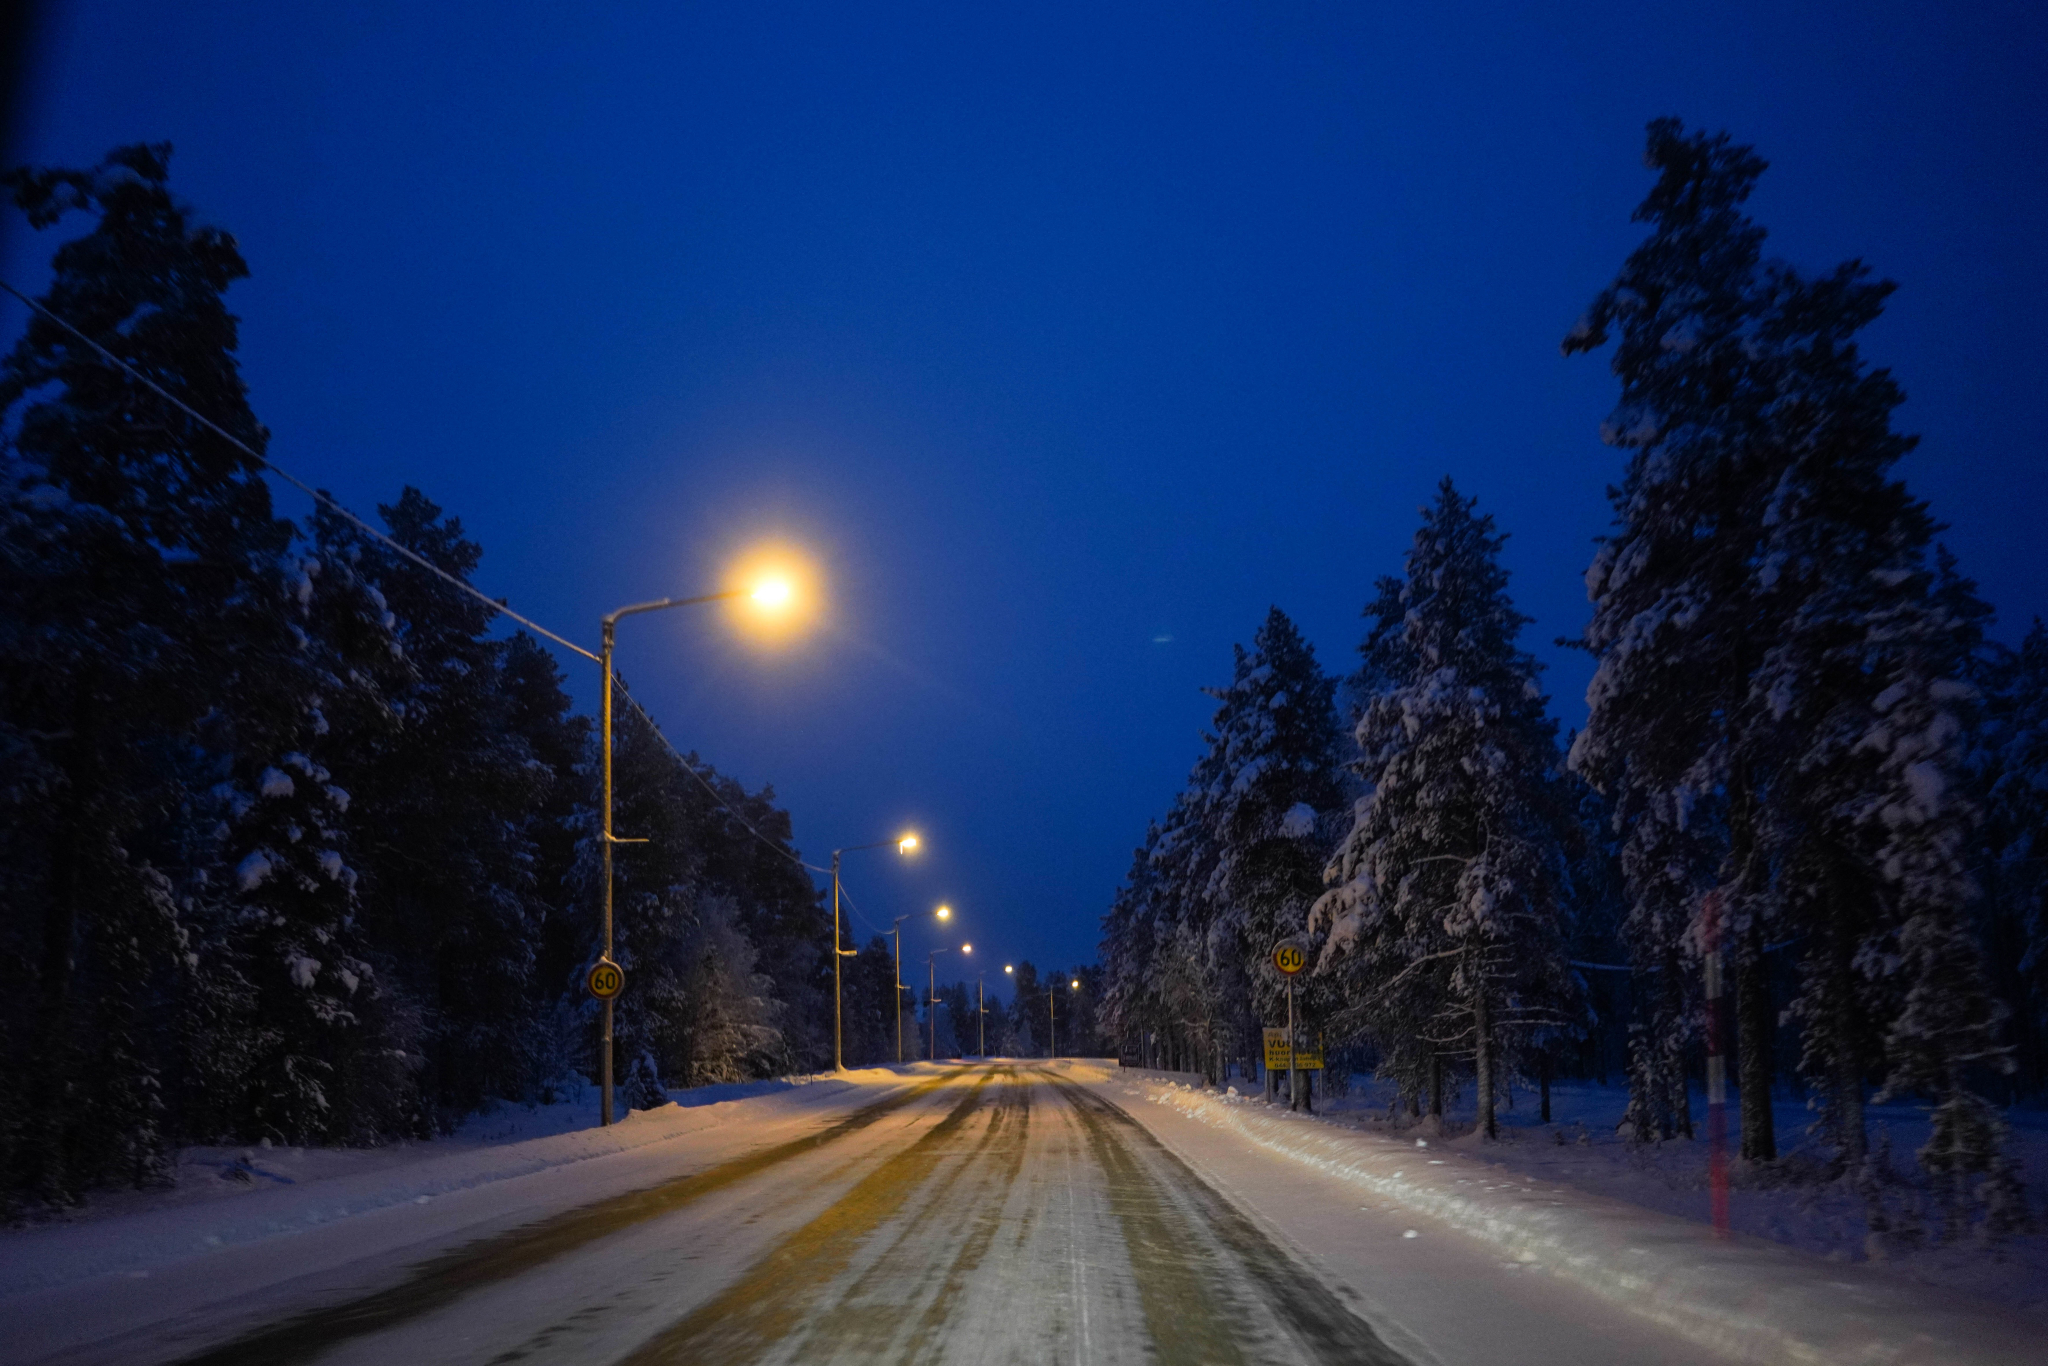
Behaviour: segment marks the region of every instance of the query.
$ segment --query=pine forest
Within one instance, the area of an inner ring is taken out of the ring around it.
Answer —
[[[1309,960],[1292,989],[1300,1041],[1327,1048],[1329,1085],[1366,1072],[1392,1086],[1397,1109],[1442,1131],[1448,1096],[1470,1097],[1475,1136],[1488,1140],[1509,1087],[1548,1096],[1554,1078],[1626,1078],[1626,1138],[1647,1145],[1695,1138],[1700,1083],[1725,1060],[1740,1116],[1740,1161],[1762,1167],[1781,1156],[1770,1101],[1774,1086],[1804,1094],[1835,1178],[1866,1191],[1877,1230],[1897,1180],[1864,1112],[1875,1104],[1912,1103],[1930,1120],[1916,1178],[1946,1236],[2009,1232],[2025,1215],[2002,1109],[2048,1090],[2048,884],[2037,848],[2048,812],[2048,631],[2037,620],[2016,651],[1987,636],[1991,610],[1938,538],[1942,528],[1894,472],[1915,441],[1892,426],[1904,389],[1857,346],[1893,288],[1855,260],[1812,274],[1767,255],[1765,230],[1743,208],[1767,166],[1752,149],[1665,118],[1649,125],[1645,162],[1655,182],[1634,216],[1646,235],[1562,342],[1565,354],[1606,352],[1620,392],[1599,433],[1621,456],[1609,494],[1613,519],[1585,571],[1590,617],[1573,645],[1594,661],[1583,728],[1560,735],[1500,559],[1507,532],[1477,494],[1444,479],[1396,569],[1367,590],[1355,669],[1333,676],[1277,607],[1238,651],[1189,783],[1150,827],[1104,920],[1105,1031],[1127,1060],[1205,1075],[1257,1077],[1262,1033],[1288,1018],[1275,946],[1297,944]]]

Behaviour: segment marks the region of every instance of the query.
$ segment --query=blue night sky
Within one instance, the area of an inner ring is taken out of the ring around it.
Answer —
[[[1098,920],[1151,816],[1163,811],[1200,749],[1210,698],[1271,603],[1296,616],[1331,669],[1349,671],[1373,577],[1398,570],[1421,503],[1448,472],[1513,534],[1507,557],[1564,725],[1582,718],[1586,662],[1547,643],[1583,625],[1583,572],[1621,461],[1596,438],[1614,388],[1602,359],[1561,359],[1559,340],[1635,241],[1643,123],[1666,112],[1754,143],[1774,166],[1752,206],[1782,256],[1811,267],[1858,255],[1904,286],[1866,346],[1909,390],[1902,422],[1925,439],[1906,467],[2014,639],[2048,603],[2037,525],[2048,508],[2048,156],[2048,8],[2030,4],[1777,3],[1541,5],[478,5],[74,4],[49,6],[10,162],[89,164],[118,142],[172,140],[178,192],[238,237],[254,273],[229,296],[244,320],[243,361],[276,460],[365,511],[410,481],[460,517],[486,550],[480,586],[591,645],[601,613],[624,602],[716,586],[735,551],[767,535],[809,546],[830,584],[829,621],[800,647],[764,654],[714,615],[637,618],[621,628],[621,670],[673,737],[753,785],[772,781],[810,858],[917,826],[930,852],[912,865],[885,851],[851,856],[848,881],[870,923],[950,900],[986,955],[1063,962],[1094,957]],[[7,280],[39,288],[50,248],[12,223],[0,254]],[[583,704],[595,702],[595,668],[566,660]]]

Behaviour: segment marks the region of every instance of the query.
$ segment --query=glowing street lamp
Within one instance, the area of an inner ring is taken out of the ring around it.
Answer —
[[[834,1071],[843,1071],[842,958],[857,956],[858,950],[845,950],[841,946],[840,888],[840,864],[843,853],[894,845],[901,856],[908,856],[920,847],[918,835],[906,832],[898,838],[834,850],[832,854],[831,873],[833,893],[834,1033]],[[898,945],[898,981],[900,987],[900,939]],[[901,1051],[899,1022],[899,1062]]]
[[[613,845],[647,841],[615,837],[613,830],[613,660],[617,622],[625,616],[722,601],[749,599],[761,613],[777,616],[787,612],[794,600],[795,590],[786,577],[776,576],[759,579],[754,586],[683,598],[668,598],[626,605],[601,618],[602,855],[603,895],[603,953],[590,978],[595,985],[606,975],[599,970],[610,967],[611,994],[603,998],[601,1089],[601,1125],[610,1126],[614,1120],[614,1001],[623,980],[613,959],[614,935]]]
[[[1057,1060],[1056,1043],[1056,1020],[1054,1012],[1054,1003],[1056,995],[1056,985],[1048,982],[1049,1042],[1049,1060]],[[1070,981],[1070,990],[1078,990],[1081,984],[1078,978]]]

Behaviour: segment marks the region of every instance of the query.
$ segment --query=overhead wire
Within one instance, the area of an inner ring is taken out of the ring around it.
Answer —
[[[42,303],[0,279],[0,288],[86,345],[106,363],[236,448],[268,471],[303,492],[381,544],[465,594],[545,638],[593,662],[603,663],[602,656],[543,626],[430,561],[367,522],[329,494],[302,481],[287,470],[169,392]],[[812,872],[827,874],[832,870],[808,863],[781,841],[767,836],[736,810],[673,745],[652,718],[612,672],[618,690],[674,759],[742,829],[783,857]]]
[[[87,345],[106,362],[224,440],[270,472],[316,500],[377,541],[456,588],[542,636],[592,661],[599,661],[599,655],[531,620],[383,533],[323,491],[304,482],[172,394],[59,315],[2,280],[0,288]]]

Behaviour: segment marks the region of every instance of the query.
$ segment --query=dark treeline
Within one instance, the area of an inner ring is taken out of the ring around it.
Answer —
[[[500,1099],[548,1101],[583,1085],[596,1061],[595,1012],[580,983],[599,946],[594,734],[570,706],[556,662],[528,636],[492,637],[490,609],[325,511],[300,524],[277,515],[259,464],[107,365],[54,323],[35,315],[0,369],[0,953],[0,1207],[69,1202],[96,1185],[157,1180],[177,1145],[194,1142],[363,1143],[435,1132]],[[618,828],[649,843],[621,847],[617,873],[617,954],[630,979],[618,1011],[619,1060],[628,1103],[660,1104],[663,1088],[820,1067],[831,1062],[829,923],[771,791],[750,792],[689,756],[701,782],[631,708],[616,730]],[[14,172],[4,182],[33,226],[83,225],[56,253],[47,307],[259,452],[268,437],[247,404],[225,290],[247,272],[232,237],[196,222],[166,188],[167,147],[126,147],[93,170]],[[467,580],[482,553],[457,520],[410,487],[379,512],[391,538],[449,574]]]
[[[1396,575],[1369,594],[1359,668],[1338,686],[1278,609],[1241,649],[1188,786],[1150,830],[1104,922],[1105,1028],[1126,1056],[1223,1075],[1286,1015],[1271,947],[1293,936],[1311,950],[1296,1007],[1337,1056],[1391,1080],[1407,1114],[1443,1116],[1447,1095],[1469,1086],[1481,1136],[1492,1137],[1509,1087],[1546,1092],[1552,1077],[1626,1075],[1631,1095],[1623,1130],[1637,1142],[1692,1138],[1704,1050],[1704,955],[1719,952],[1744,1161],[1779,1161],[1768,1096],[1782,1082],[1809,1097],[1831,1175],[1863,1188],[1880,1230],[1931,1195],[1949,1235],[2012,1228],[2024,1210],[1997,1103],[2048,1092],[2048,865],[2038,851],[2048,807],[2048,633],[2037,621],[2017,652],[1986,638],[1991,611],[1936,538],[1940,527],[1893,473],[1914,442],[1890,425],[1903,391],[1855,345],[1892,290],[1855,261],[1812,276],[1763,255],[1765,233],[1741,208],[1766,166],[1747,148],[1660,119],[1647,140],[1655,186],[1635,215],[1649,233],[1563,345],[1567,354],[1609,347],[1622,395],[1602,435],[1627,455],[1587,581],[1593,616],[1577,644],[1596,660],[1586,727],[1561,745],[1509,591],[1494,520],[1445,480]],[[1913,1177],[1870,1140],[1866,1104],[1917,1102],[1933,1123]]]

